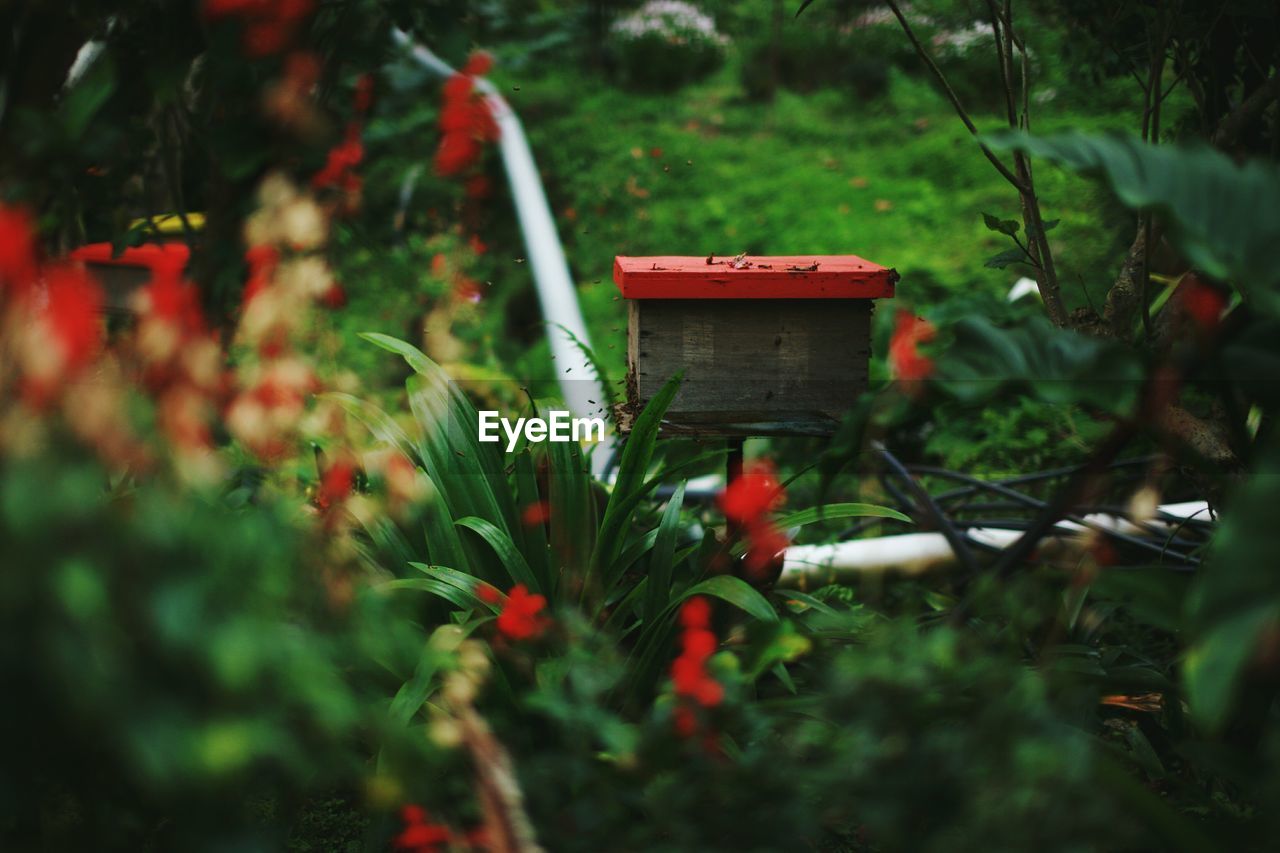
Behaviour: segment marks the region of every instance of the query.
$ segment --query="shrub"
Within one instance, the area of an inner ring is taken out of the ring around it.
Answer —
[[[721,65],[728,39],[716,29],[714,20],[695,6],[678,0],[650,0],[640,8],[616,21],[611,29],[613,50],[619,75],[623,83],[636,88],[669,91],[703,78]]]

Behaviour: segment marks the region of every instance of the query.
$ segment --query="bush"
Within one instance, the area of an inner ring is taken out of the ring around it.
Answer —
[[[669,91],[703,78],[721,65],[728,38],[716,30],[714,20],[695,6],[678,0],[650,0],[634,12],[617,20],[612,27],[612,45],[618,73],[623,84],[642,89]]]
[[[767,98],[775,85],[800,93],[828,87],[843,90],[865,102],[885,95],[894,69],[920,77],[929,73],[900,29],[899,24],[887,9],[872,9],[859,15],[830,13],[784,22],[775,39],[755,39],[745,53],[740,79],[749,98]],[[913,29],[966,105],[987,107],[999,103],[1001,84],[993,53],[989,26],[979,23],[952,25],[917,12],[908,15]]]

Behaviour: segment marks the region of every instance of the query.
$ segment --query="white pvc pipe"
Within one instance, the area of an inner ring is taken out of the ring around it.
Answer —
[[[778,583],[779,587],[810,588],[843,581],[858,575],[891,571],[903,574],[917,574],[956,563],[955,555],[942,533],[913,533],[827,544],[791,546],[785,550],[782,573]],[[969,538],[995,548],[1006,549],[1021,537],[1021,531],[993,528],[973,528],[968,531]],[[1161,505],[1158,510],[1167,516],[1184,520],[1210,517],[1208,503],[1203,501]],[[1098,527],[1130,534],[1147,532],[1129,520],[1114,515],[1090,514],[1083,519]],[[1061,535],[1049,538],[1060,545],[1087,532],[1090,528],[1077,522],[1061,521],[1054,529]],[[1147,522],[1147,528],[1171,531],[1177,524],[1157,519]]]
[[[489,81],[477,78],[476,89],[483,94],[500,131],[499,148],[511,190],[544,320],[558,381],[564,401],[575,417],[596,416],[607,398],[602,382],[575,339],[590,348],[590,340],[566,259],[532,153],[518,117]],[[452,76],[456,72],[429,49],[415,42],[403,30],[393,29],[393,37],[424,68],[442,77]],[[592,455],[592,471],[601,479],[614,450],[615,438],[611,432],[596,446]]]

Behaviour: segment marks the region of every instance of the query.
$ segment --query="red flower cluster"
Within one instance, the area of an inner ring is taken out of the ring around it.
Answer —
[[[1194,273],[1189,273],[1183,279],[1177,291],[1183,309],[1193,322],[1199,331],[1206,334],[1215,331],[1227,306],[1227,297],[1221,290],[1207,283]]]
[[[38,265],[34,226],[27,211],[20,208],[11,208],[0,205],[0,293],[5,290],[22,295],[33,285],[37,275]]]
[[[478,827],[460,836],[445,824],[435,823],[425,809],[416,805],[405,805],[400,812],[405,825],[404,830],[393,840],[393,846],[398,850],[410,851],[410,853],[437,853],[445,849],[485,849],[486,845],[484,827]]]
[[[673,663],[672,670],[673,687],[678,700],[674,719],[677,733],[683,737],[691,737],[698,732],[697,708],[711,708],[719,705],[723,698],[723,687],[707,673],[706,663],[718,645],[716,637],[710,629],[710,606],[705,598],[695,597],[686,601],[679,612],[682,629],[682,652]]]
[[[243,44],[246,54],[255,57],[264,57],[280,53],[292,43],[303,22],[313,11],[316,0],[204,0],[204,14],[207,19],[214,20],[234,17],[243,20]]]
[[[364,119],[372,105],[373,93],[373,77],[364,73],[357,82],[353,103],[355,118],[348,124],[344,140],[329,151],[325,166],[313,176],[311,183],[316,190],[333,189],[341,191],[346,197],[345,208],[349,210],[358,207],[359,197],[364,182],[355,169],[362,163],[365,151],[361,140]]]
[[[334,509],[349,497],[354,490],[356,467],[349,458],[344,457],[338,459],[323,473],[314,498],[315,505],[327,520]]]
[[[910,382],[923,380],[932,375],[935,366],[933,360],[919,352],[919,344],[932,341],[936,335],[936,329],[930,322],[918,317],[906,310],[898,310],[896,317],[895,329],[889,345],[889,361],[893,376],[901,381]]]
[[[435,156],[435,169],[439,175],[447,177],[463,175],[479,163],[484,144],[496,141],[500,135],[498,126],[483,95],[475,90],[474,77],[487,73],[493,62],[484,52],[473,55],[461,73],[451,77],[444,85],[444,99],[439,121],[443,135]]]
[[[312,186],[317,189],[339,189],[348,193],[358,193],[362,186],[362,180],[355,170],[363,160],[364,150],[360,137],[360,126],[354,123],[349,126],[345,140],[329,151],[325,166],[312,177]]]
[[[411,851],[415,853],[434,853],[450,842],[452,833],[446,825],[431,822],[426,811],[418,805],[405,805],[402,810],[402,817],[406,828],[394,839],[394,845],[397,849]]]
[[[80,374],[96,357],[102,345],[104,333],[101,317],[103,295],[100,285],[81,265],[64,262],[44,265],[39,258],[33,221],[27,211],[0,206],[0,308],[22,312],[25,316],[15,324],[17,343],[14,359],[20,365],[23,398],[34,407],[45,408],[53,401],[64,385]]]
[[[741,475],[729,483],[717,500],[729,523],[745,534],[748,546],[744,564],[748,572],[757,579],[762,579],[768,569],[776,563],[779,553],[789,545],[788,539],[772,522],[771,513],[785,501],[785,493],[770,462],[764,460],[751,463]]]
[[[94,359],[100,350],[104,338],[101,316],[103,293],[97,281],[79,264],[60,263],[43,269],[43,280],[45,291],[43,304],[35,311],[37,336],[44,341],[39,353],[33,348],[27,351],[24,397],[36,407],[46,406],[60,387],[80,374]]]
[[[547,603],[546,598],[539,594],[531,594],[524,584],[518,584],[510,590],[497,620],[498,630],[507,638],[518,641],[535,638],[541,635],[551,624],[551,619],[542,613]],[[477,587],[477,595],[486,602],[495,604],[502,600],[502,594],[489,584],[482,584]]]
[[[232,434],[261,459],[274,459],[286,453],[297,426],[305,411],[307,397],[320,390],[320,383],[308,364],[299,358],[286,356],[269,360],[246,389],[237,396],[227,410],[225,417]]]
[[[137,351],[142,362],[144,382],[158,402],[158,417],[161,427],[180,452],[201,453],[213,447],[209,424],[226,389],[222,349],[215,336],[207,329],[196,288],[184,278],[186,253],[160,255],[152,269],[152,280],[135,296],[134,303],[139,317],[136,338]]]
[[[245,260],[248,267],[248,277],[242,295],[241,307],[243,311],[253,300],[270,286],[280,260],[280,251],[275,247],[267,243],[249,247],[245,254]]]

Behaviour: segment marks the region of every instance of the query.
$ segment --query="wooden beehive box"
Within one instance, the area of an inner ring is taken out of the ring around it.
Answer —
[[[866,387],[873,299],[893,297],[898,273],[853,255],[774,257],[616,257],[613,278],[628,303],[628,400],[618,424],[625,431],[642,406],[677,372],[683,371],[683,382],[663,424],[663,433],[714,436],[830,434]]]

